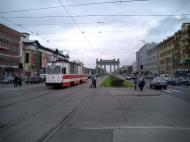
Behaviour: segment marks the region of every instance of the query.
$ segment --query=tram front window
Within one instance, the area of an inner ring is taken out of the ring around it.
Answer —
[[[47,69],[47,74],[60,74],[61,72],[61,67],[59,66],[48,66]]]

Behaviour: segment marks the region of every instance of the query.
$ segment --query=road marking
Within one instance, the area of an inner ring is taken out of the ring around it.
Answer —
[[[113,126],[113,127],[111,126],[109,127],[73,127],[71,128],[86,129],[98,129],[96,130],[103,129],[166,129],[181,130],[190,130],[190,127],[185,127],[175,126],[177,127],[173,126]]]
[[[175,92],[180,93],[184,93],[184,92],[172,89],[169,89],[167,90]]]
[[[174,93],[172,91],[166,90],[162,90],[165,92],[170,93]]]
[[[176,88],[178,88],[182,89],[184,88],[180,86],[176,86]]]

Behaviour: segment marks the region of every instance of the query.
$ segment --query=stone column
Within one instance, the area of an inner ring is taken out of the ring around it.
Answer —
[[[104,65],[104,70],[106,73],[106,65]]]
[[[112,70],[112,65],[110,65],[110,74]]]
[[[115,68],[115,64],[114,67],[114,73],[116,69]]]

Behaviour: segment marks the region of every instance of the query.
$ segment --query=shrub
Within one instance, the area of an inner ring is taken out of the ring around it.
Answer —
[[[117,78],[115,78],[111,80],[111,86],[120,87],[118,86],[123,86],[123,84],[124,80]]]

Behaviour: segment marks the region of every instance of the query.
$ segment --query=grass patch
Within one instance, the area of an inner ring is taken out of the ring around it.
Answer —
[[[107,87],[111,86],[111,77],[109,76],[104,80],[103,81],[100,86],[101,87]]]
[[[104,80],[103,81],[100,86],[101,87],[125,87],[123,88],[128,87],[134,87],[133,83],[130,82],[126,80],[122,80],[112,75],[110,75]]]
[[[123,82],[124,87],[134,87],[134,84],[126,80]]]

